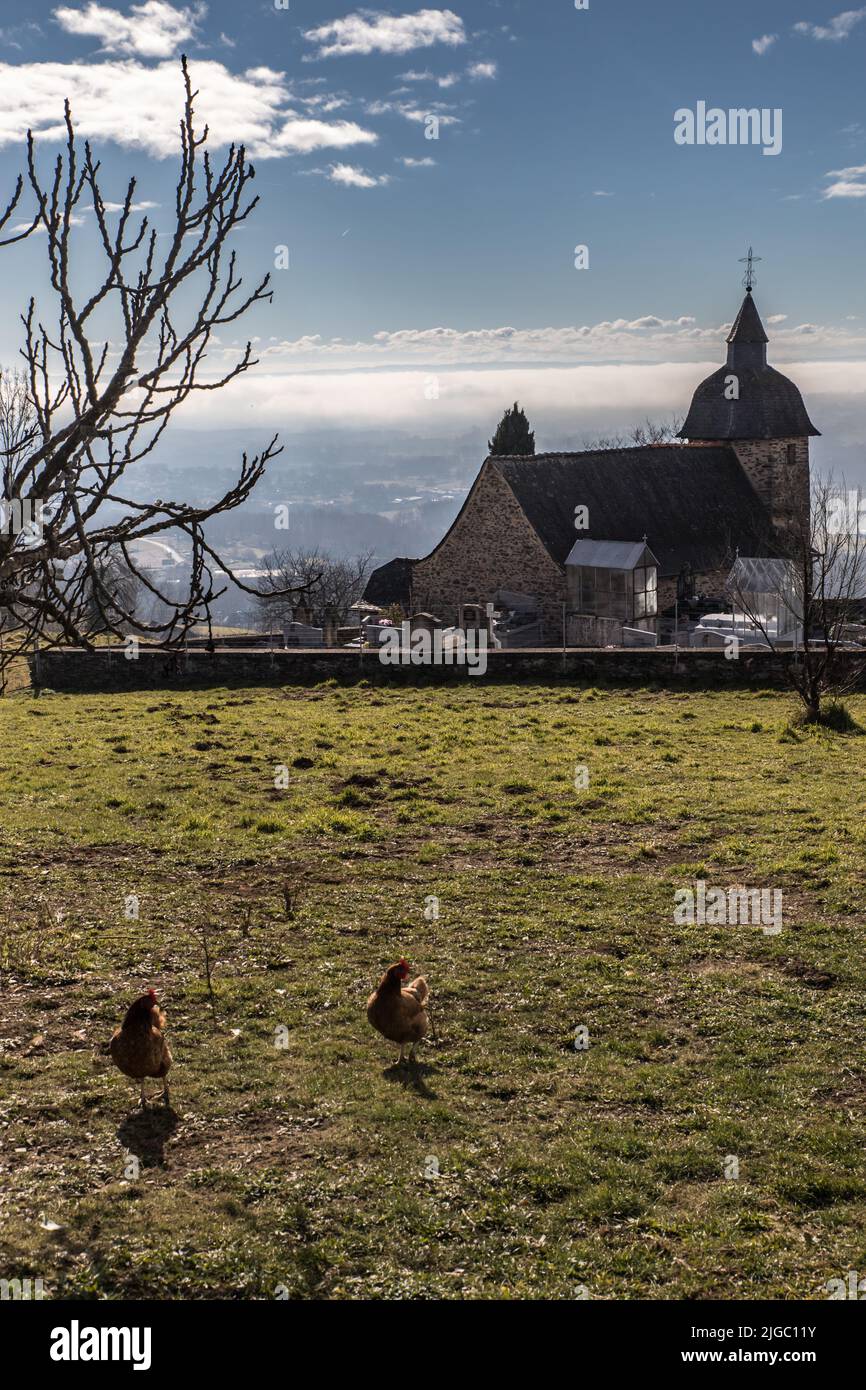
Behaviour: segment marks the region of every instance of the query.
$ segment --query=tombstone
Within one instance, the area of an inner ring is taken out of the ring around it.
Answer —
[[[442,626],[441,619],[429,613],[424,612],[420,612],[410,616],[408,620],[410,635],[419,630],[428,632],[432,638],[436,631],[440,630]]]
[[[492,615],[488,613],[487,605],[471,603],[459,605],[457,626],[464,631],[470,631],[485,632],[489,640],[492,633]]]
[[[292,621],[285,626],[283,632],[284,643],[286,648],[299,648],[322,647],[324,643],[323,629],[298,621]]]

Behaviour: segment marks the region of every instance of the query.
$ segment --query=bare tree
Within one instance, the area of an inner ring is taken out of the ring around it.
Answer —
[[[648,446],[672,443],[679,443],[679,434],[684,418],[673,415],[666,421],[654,421],[647,418],[643,424],[633,427],[629,434],[630,442],[635,446]]]
[[[825,723],[825,701],[837,701],[860,684],[866,672],[866,628],[860,622],[866,597],[866,518],[858,505],[852,509],[848,499],[859,496],[843,484],[837,486],[831,477],[812,481],[809,516],[797,516],[773,560],[755,562],[737,561],[728,584],[731,597],[761,641],[774,651],[797,651],[785,667],[801,703],[805,723]],[[766,546],[768,556],[774,547]]]
[[[291,621],[298,600],[285,595],[302,591],[304,604],[312,621],[321,626],[329,615],[339,622],[345,622],[352,604],[361,598],[370,574],[374,551],[370,550],[348,559],[336,559],[320,549],[275,552],[267,562],[267,575],[259,581],[258,604],[262,621],[266,627],[275,619],[279,623]]]
[[[648,418],[641,424],[633,427],[625,433],[620,432],[610,436],[600,436],[582,441],[582,449],[586,452],[647,446],[679,442],[679,434],[682,424],[682,417],[671,416],[668,420],[653,421]]]
[[[35,412],[28,393],[26,377],[19,371],[13,372],[0,367],[0,475],[2,479],[2,495],[4,499],[11,498],[15,470],[26,450],[35,420]]]
[[[91,590],[88,601],[90,605],[88,624],[93,636],[109,631],[103,618],[103,612],[108,615],[108,620],[123,625],[127,613],[137,613],[138,598],[141,590],[138,576],[117,551],[105,551],[90,577]]]
[[[180,163],[170,232],[163,234],[135,215],[135,179],[130,180],[118,211],[103,194],[98,164],[87,141],[80,147],[68,101],[65,110],[65,146],[46,181],[37,169],[33,133],[27,133],[27,167],[0,219],[0,247],[43,232],[53,304],[50,317],[31,299],[24,313],[23,375],[3,375],[0,412],[4,510],[0,544],[0,624],[5,638],[0,664],[37,643],[90,645],[94,634],[135,631],[163,645],[181,640],[193,623],[209,619],[214,570],[225,571],[238,586],[252,594],[207,543],[204,523],[244,502],[279,449],[276,436],[254,457],[243,454],[235,483],[221,497],[205,505],[136,498],[124,484],[128,470],[155,449],[174,411],[195,392],[216,391],[255,365],[250,343],[220,374],[206,378],[203,370],[212,338],[256,303],[270,300],[269,275],[246,289],[229,240],[258,204],[248,187],[255,174],[242,146],[232,146],[217,168],[206,152],[207,126],[199,134],[194,123],[194,92],[185,57],[181,64],[184,99],[180,130]],[[135,542],[171,530],[186,536],[191,553],[191,576],[186,593],[166,595],[136,557]],[[123,584],[106,591],[105,576],[120,564],[154,600],[147,621],[126,608]],[[85,289],[78,265],[77,235],[87,235],[101,250],[102,269]],[[9,221],[29,197],[33,207],[24,224]],[[76,230],[87,217],[87,232]]]

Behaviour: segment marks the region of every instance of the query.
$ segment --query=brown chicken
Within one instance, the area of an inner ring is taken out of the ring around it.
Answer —
[[[409,962],[402,958],[398,962],[390,966],[381,979],[377,988],[368,998],[367,1015],[370,1024],[389,1040],[400,1045],[399,1063],[403,1064],[405,1047],[410,1046],[409,1060],[414,1062],[416,1045],[427,1033],[429,1024],[427,1005],[429,990],[425,979],[419,976],[409,985],[403,985],[410,972]]]
[[[109,1052],[116,1066],[126,1075],[140,1082],[141,1089],[140,1104],[146,1109],[145,1078],[151,1077],[163,1079],[163,1101],[169,1103],[167,1074],[172,1064],[172,1057],[164,1036],[167,1015],[159,1008],[155,991],[151,989],[129,1007],[121,1027],[116,1030],[109,1043]]]

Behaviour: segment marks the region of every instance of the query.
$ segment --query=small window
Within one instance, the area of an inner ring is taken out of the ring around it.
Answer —
[[[634,614],[636,618],[651,616],[657,614],[657,569],[653,566],[638,566],[634,572]]]

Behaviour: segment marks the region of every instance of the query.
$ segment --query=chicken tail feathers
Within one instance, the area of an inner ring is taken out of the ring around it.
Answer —
[[[420,1005],[424,1005],[428,999],[429,995],[429,988],[425,977],[417,977],[412,983],[404,987],[405,991],[413,995]]]

